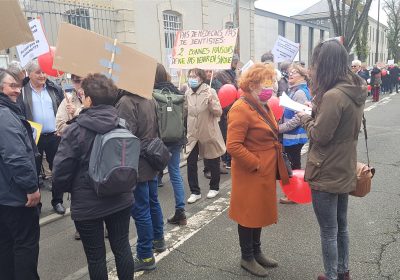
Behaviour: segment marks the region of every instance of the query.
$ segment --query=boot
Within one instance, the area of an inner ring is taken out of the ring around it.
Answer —
[[[242,267],[249,272],[255,276],[264,277],[268,276],[268,274],[267,270],[263,267],[253,258],[254,259],[249,260],[241,259],[241,267]]]
[[[172,218],[167,219],[167,222],[171,224],[182,225],[186,225],[187,223],[187,219],[185,214],[185,210],[183,209],[176,209],[174,216],[170,217]]]
[[[338,273],[338,280],[351,280],[349,273],[349,271],[348,271],[344,273]]]
[[[264,267],[276,267],[278,266],[278,262],[275,260],[271,258],[266,257],[262,252],[259,253],[254,255],[255,260],[261,265]]]

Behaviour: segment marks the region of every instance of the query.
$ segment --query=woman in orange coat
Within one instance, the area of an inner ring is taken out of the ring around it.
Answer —
[[[278,138],[278,127],[273,114],[267,103],[272,94],[275,75],[275,71],[272,65],[255,64],[243,74],[239,82],[241,97],[232,107],[228,115],[227,151],[232,155],[232,188],[229,214],[230,218],[237,222],[242,257],[241,266],[252,274],[263,277],[268,275],[265,267],[275,267],[279,264],[274,260],[263,255],[260,242],[261,228],[277,222],[277,208],[276,185],[277,174],[279,174],[285,184],[288,183],[288,174],[282,156],[282,148]]]

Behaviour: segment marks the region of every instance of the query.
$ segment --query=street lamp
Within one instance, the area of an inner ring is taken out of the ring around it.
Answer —
[[[377,63],[379,59],[378,57],[379,47],[379,39],[380,23],[380,0],[378,0],[378,17],[377,21],[378,23],[377,27],[376,42],[376,48],[375,59],[375,63]]]

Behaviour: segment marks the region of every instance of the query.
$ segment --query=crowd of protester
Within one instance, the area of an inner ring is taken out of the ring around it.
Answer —
[[[167,166],[175,200],[175,212],[165,221],[174,225],[185,226],[188,221],[185,211],[185,203],[194,204],[202,198],[198,175],[198,160],[204,159],[204,176],[209,179],[209,187],[206,197],[211,200],[219,195],[221,174],[231,173],[232,187],[229,217],[237,223],[241,258],[240,265],[252,274],[263,277],[268,276],[268,267],[277,267],[279,263],[261,249],[261,228],[277,222],[277,204],[276,179],[288,184],[289,176],[282,154],[287,154],[292,169],[301,169],[301,151],[305,143],[310,142],[304,177],[311,186],[313,207],[321,232],[322,253],[325,271],[317,280],[350,279],[348,262],[349,240],[347,225],[348,193],[355,188],[356,144],[369,83],[373,101],[379,101],[379,95],[399,90],[399,67],[395,65],[368,70],[358,59],[348,65],[348,54],[342,45],[334,39],[320,44],[315,48],[309,69],[302,63],[282,62],[278,71],[272,53],[268,52],[261,57],[261,61],[242,73],[238,67],[239,57],[234,55],[230,69],[216,72],[194,68],[188,71],[184,91],[175,86],[163,65],[158,64],[155,75],[154,90],[166,94],[176,94],[184,97],[183,113],[186,133],[182,138],[164,142],[170,156]],[[0,69],[0,129],[2,133],[0,140],[0,268],[5,279],[39,279],[37,271],[40,229],[39,224],[41,175],[44,156],[52,173],[52,208],[62,216],[66,210],[63,204],[63,193],[71,193],[71,216],[76,228],[75,239],[81,240],[88,264],[90,279],[108,279],[104,238],[107,234],[114,255],[119,279],[132,279],[134,272],[156,269],[155,252],[164,252],[168,246],[164,237],[164,217],[158,196],[158,187],[162,186],[163,172],[141,156],[138,162],[138,179],[132,192],[108,197],[99,197],[88,179],[91,153],[96,135],[111,131],[119,126],[119,119],[125,120],[127,129],[144,144],[160,136],[156,101],[117,88],[112,80],[101,74],[90,74],[84,78],[71,74],[73,89],[71,93],[65,92],[42,71],[36,59],[22,69],[16,61],[10,64],[9,70]],[[312,107],[312,116],[285,109],[282,117],[277,120],[268,104],[269,98],[284,94],[296,102]],[[218,92],[227,85],[239,93],[229,104],[221,103]],[[136,226],[137,236],[136,255],[132,256],[128,236],[131,216]],[[185,201],[185,185],[182,178],[180,164],[183,159],[187,161],[188,197]],[[36,145],[29,120],[42,125],[42,132]],[[284,197],[278,201],[286,204],[295,203]]]

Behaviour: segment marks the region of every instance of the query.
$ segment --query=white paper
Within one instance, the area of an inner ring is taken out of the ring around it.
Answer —
[[[312,109],[309,107],[305,105],[294,101],[284,92],[279,99],[279,105],[283,107],[287,108],[296,112],[304,112],[309,115],[311,115]]]
[[[272,52],[274,56],[274,61],[275,63],[279,63],[284,61],[288,61],[292,62],[295,58],[297,54],[299,51],[299,43],[296,43],[289,40],[284,37],[280,36],[278,36],[278,38],[272,50]]]
[[[41,23],[39,19],[34,19],[29,22],[30,27],[35,41],[25,44],[21,44],[16,47],[21,64],[22,67],[26,66],[30,61],[37,57],[41,55],[49,52],[49,45],[44,33]]]
[[[251,60],[249,60],[241,69],[241,73],[243,73],[247,71],[253,64],[254,66],[254,62]]]

